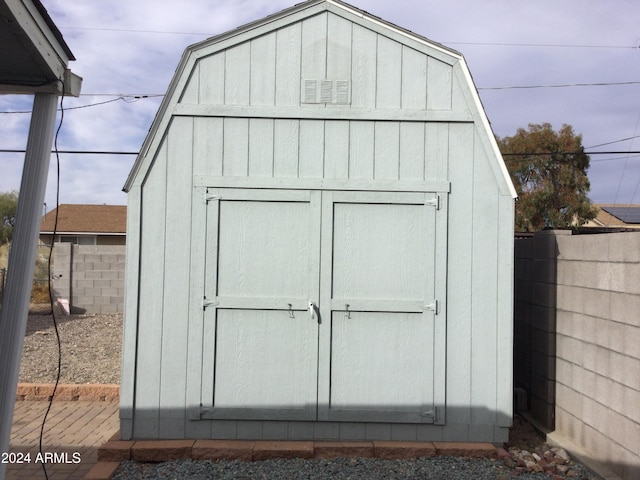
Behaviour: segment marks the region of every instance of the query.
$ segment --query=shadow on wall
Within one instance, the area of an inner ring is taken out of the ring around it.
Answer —
[[[471,408],[447,407],[444,424],[435,425],[429,411],[421,415],[425,408],[421,405],[407,405],[361,406],[352,404],[347,408],[338,409],[334,405],[328,409],[329,421],[316,421],[319,412],[327,411],[326,405],[308,404],[296,405],[273,404],[266,406],[243,405],[239,408],[204,408],[196,404],[187,408],[133,409],[121,405],[120,413],[121,425],[121,436],[122,440],[174,439],[300,440],[352,440],[455,441],[468,441],[501,443],[507,441],[511,420],[507,415],[480,407]],[[381,416],[386,414],[390,418],[411,418],[411,421],[380,421]],[[499,418],[510,425],[498,425]],[[422,416],[423,422],[413,420]],[[346,419],[350,416],[358,421]]]
[[[529,414],[540,426],[549,431],[555,430],[555,382],[556,360],[556,299],[557,261],[558,249],[555,235],[571,235],[571,231],[543,231],[527,237],[515,239],[514,346],[514,384],[517,396],[515,406],[518,411]]]

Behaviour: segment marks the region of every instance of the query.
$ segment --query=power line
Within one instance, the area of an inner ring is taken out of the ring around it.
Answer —
[[[563,155],[585,154],[588,155],[617,155],[640,154],[640,151],[601,151],[597,152],[581,151],[564,151],[560,152],[533,152],[511,153],[503,153],[502,157],[513,156],[528,156]],[[78,155],[138,155],[139,151],[104,151],[82,150],[58,150],[58,153]],[[0,149],[0,153],[25,153],[25,149]],[[618,159],[609,159],[613,161]]]
[[[140,153],[136,151],[126,152],[128,151],[100,151],[78,150],[57,150],[57,153],[71,154],[80,155],[137,155]],[[25,149],[0,149],[0,153],[25,153]],[[66,106],[64,110],[67,110]]]
[[[640,84],[640,81],[630,81],[626,82],[610,82],[588,83],[559,84],[541,85],[506,86],[496,87],[478,87],[477,90],[496,90],[519,89],[527,89],[550,88],[584,87],[603,86],[612,86],[631,85],[635,85]]]
[[[592,48],[615,49],[636,49],[640,46],[603,45],[563,44],[550,44],[528,43],[515,43],[483,42],[441,42],[446,45],[464,45],[487,46],[519,47],[546,48]]]

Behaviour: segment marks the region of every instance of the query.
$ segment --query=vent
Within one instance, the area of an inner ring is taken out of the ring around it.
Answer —
[[[302,103],[313,104],[350,104],[350,81],[344,80],[325,80],[305,79],[303,81],[302,96],[303,94]]]

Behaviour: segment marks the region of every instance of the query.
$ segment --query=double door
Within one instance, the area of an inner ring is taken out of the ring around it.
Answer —
[[[445,275],[441,249],[446,245],[446,199],[436,194],[420,192],[370,192],[256,189],[209,189],[207,210],[202,388],[203,418],[237,419],[321,420],[441,423],[443,411],[436,408],[444,403],[444,292],[442,285]]]

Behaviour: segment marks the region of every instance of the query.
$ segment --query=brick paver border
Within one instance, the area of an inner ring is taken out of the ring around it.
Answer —
[[[200,460],[228,460],[257,461],[272,458],[347,458],[364,457],[384,459],[401,459],[440,456],[456,456],[476,458],[498,458],[500,449],[489,443],[442,442],[361,441],[357,442],[325,441],[257,441],[235,440],[155,440],[121,441],[115,436],[98,450],[98,462],[85,478],[87,480],[109,480],[117,470],[112,466],[128,460],[151,461],[163,461],[169,458],[188,458]],[[100,476],[103,471],[108,475]]]
[[[59,384],[56,390],[55,396],[55,400],[64,401],[103,401],[118,400],[119,396],[120,386],[116,384]],[[50,400],[54,389],[54,384],[20,383],[17,388],[16,401],[46,401]]]

